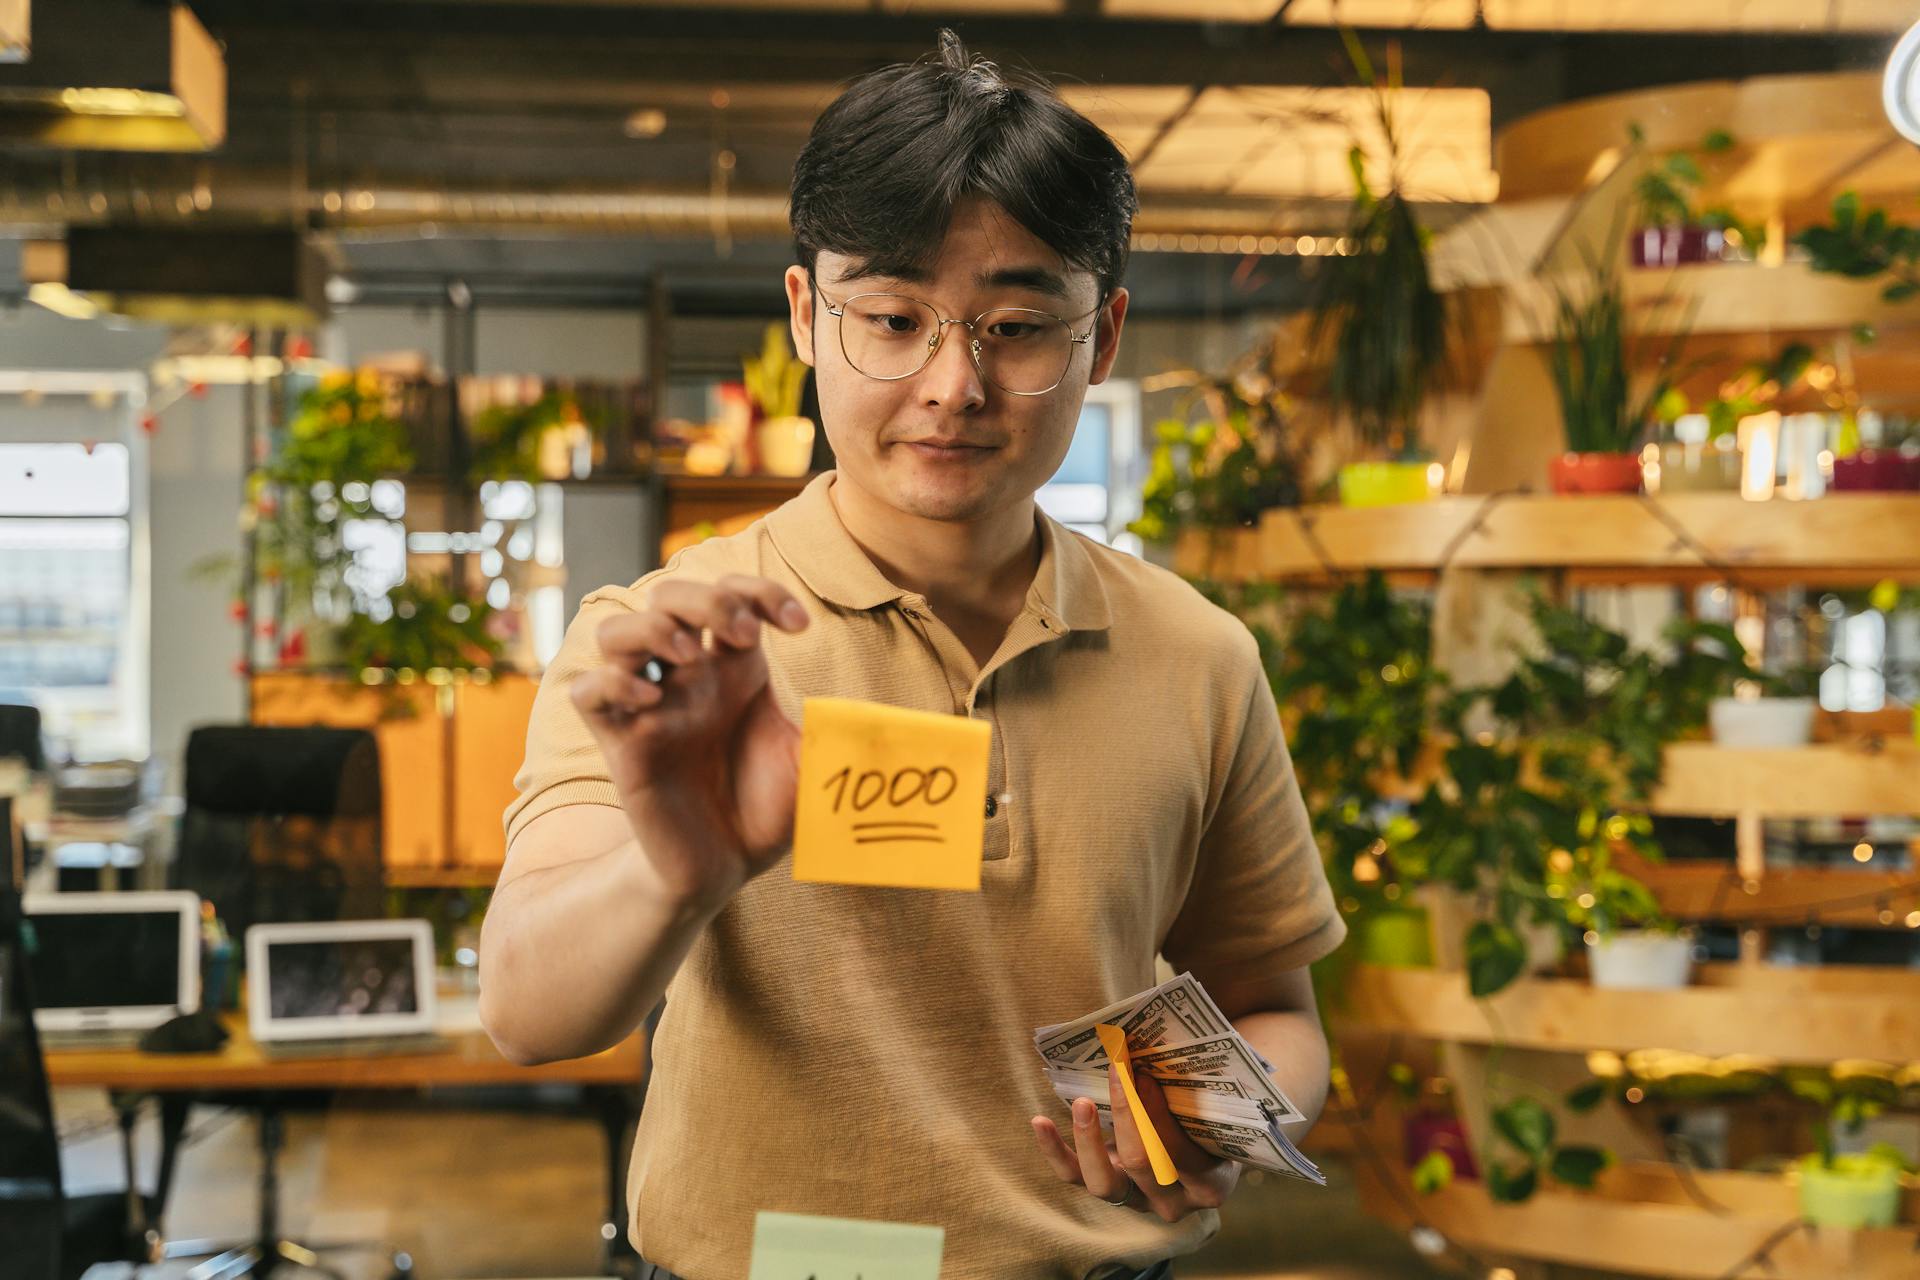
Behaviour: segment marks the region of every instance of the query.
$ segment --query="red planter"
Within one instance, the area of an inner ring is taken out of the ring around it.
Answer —
[[[1640,459],[1636,453],[1565,453],[1549,462],[1549,478],[1553,492],[1560,494],[1630,494],[1640,492],[1642,479]]]
[[[1862,449],[1851,456],[1833,460],[1833,489],[1844,491],[1907,491],[1920,490],[1920,455],[1906,455],[1894,450],[1878,449]]]
[[[1629,238],[1631,260],[1635,267],[1667,267],[1722,261],[1727,253],[1726,235],[1723,229],[1697,226],[1648,226],[1635,229]]]

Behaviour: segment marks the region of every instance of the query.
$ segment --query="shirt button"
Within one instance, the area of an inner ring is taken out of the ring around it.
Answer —
[[[995,817],[997,812],[998,807],[996,797],[990,794],[986,797],[985,806],[985,814],[986,818],[991,819]]]

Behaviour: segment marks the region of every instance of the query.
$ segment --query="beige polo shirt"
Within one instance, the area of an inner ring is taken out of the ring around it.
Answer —
[[[1218,1229],[1211,1211],[1171,1225],[1060,1183],[1035,1148],[1028,1117],[1045,1113],[1068,1127],[1030,1040],[1035,1026],[1069,1020],[1154,984],[1156,953],[1201,978],[1292,970],[1328,954],[1345,935],[1313,844],[1275,710],[1250,633],[1174,575],[1037,517],[1043,547],[1035,580],[999,651],[982,669],[921,597],[890,584],[837,519],[827,474],[746,531],[694,545],[633,585],[589,594],[540,686],[507,826],[510,840],[533,817],[565,804],[617,804],[598,749],[565,693],[572,677],[598,661],[596,626],[641,603],[657,578],[711,581],[731,572],[766,576],[795,593],[813,618],[804,633],[764,632],[774,691],[796,723],[808,696],[836,696],[985,719],[993,728],[982,889],[974,893],[797,884],[784,861],[750,883],[699,940],[670,987],[628,1183],[633,1241],[647,1259],[693,1280],[736,1280],[746,1274],[757,1210],[941,1225],[945,1228],[945,1280],[1079,1279],[1109,1262],[1138,1266],[1195,1249]]]

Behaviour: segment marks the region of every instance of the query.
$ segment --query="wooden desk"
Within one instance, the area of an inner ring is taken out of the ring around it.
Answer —
[[[159,1092],[213,1090],[340,1089],[375,1090],[552,1083],[638,1088],[642,1077],[645,1041],[639,1032],[611,1049],[590,1057],[532,1067],[516,1066],[502,1057],[483,1033],[461,1032],[447,1036],[445,1048],[421,1052],[341,1054],[321,1057],[275,1057],[262,1050],[249,1034],[244,1016],[236,1013],[222,1018],[232,1038],[219,1051],[207,1054],[156,1054],[133,1048],[48,1048],[44,1054],[52,1086],[96,1087],[124,1091]]]
[[[312,1089],[387,1090],[556,1083],[581,1086],[605,1137],[606,1216],[602,1230],[604,1267],[608,1275],[621,1274],[631,1256],[622,1186],[627,1138],[639,1111],[645,1060],[644,1033],[639,1032],[610,1049],[590,1057],[532,1067],[515,1066],[500,1055],[483,1032],[460,1031],[445,1035],[445,1046],[420,1052],[334,1053],[324,1056],[276,1057],[265,1053],[249,1033],[244,1012],[222,1016],[231,1037],[219,1051],[201,1054],[155,1054],[135,1048],[48,1048],[43,1054],[51,1086],[104,1088],[120,1095],[154,1093],[160,1098],[162,1147],[156,1199],[164,1208],[187,1115],[197,1093],[257,1090],[261,1096],[259,1138],[262,1167],[260,1223],[255,1246],[269,1253],[279,1236],[276,1163],[284,1132],[274,1092]]]

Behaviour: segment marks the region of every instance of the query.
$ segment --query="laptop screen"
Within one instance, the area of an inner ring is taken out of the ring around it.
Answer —
[[[179,1005],[182,913],[174,909],[147,911],[103,911],[31,913],[30,920],[34,943],[29,952],[29,974],[34,1002],[41,1010]]]
[[[421,1009],[414,965],[414,940],[408,937],[319,940],[274,940],[267,951],[268,989],[271,1015],[273,1019],[328,1018],[413,1014]]]

